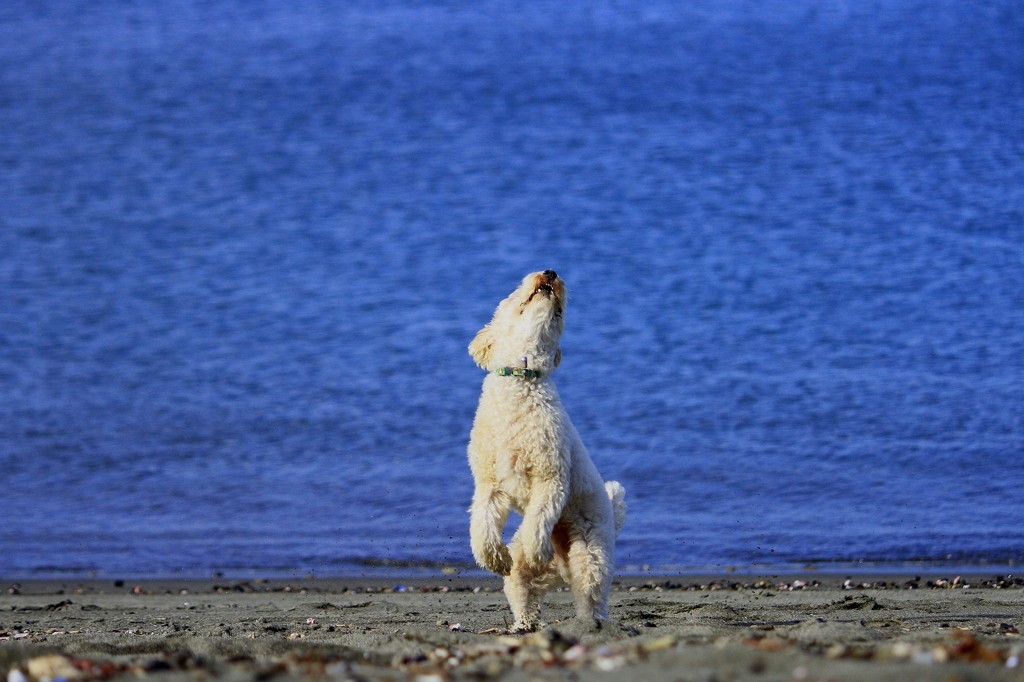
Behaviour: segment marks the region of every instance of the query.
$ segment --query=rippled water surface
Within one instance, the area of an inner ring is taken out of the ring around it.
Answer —
[[[464,349],[500,299],[530,270],[555,268],[572,291],[557,385],[602,474],[625,484],[631,515],[619,542],[621,567],[706,567],[850,560],[1000,562],[1024,559],[1021,511],[1024,410],[1024,9],[1016,2],[807,1],[595,2],[25,2],[13,0],[0,12],[0,577],[96,572],[127,575],[365,571],[382,562],[466,564],[470,478],[464,451],[482,376]]]

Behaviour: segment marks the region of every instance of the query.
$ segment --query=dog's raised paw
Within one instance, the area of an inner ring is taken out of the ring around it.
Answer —
[[[510,574],[513,562],[508,549],[501,541],[491,542],[472,543],[471,546],[475,560],[480,567],[499,575],[505,576]]]
[[[510,575],[513,561],[508,549],[504,545],[500,545],[491,552],[487,554],[485,566],[488,570],[498,575],[505,576]]]

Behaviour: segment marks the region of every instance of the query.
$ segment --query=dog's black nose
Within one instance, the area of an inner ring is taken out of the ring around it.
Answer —
[[[542,274],[549,282],[554,281],[557,277],[557,273],[552,270],[545,270]]]

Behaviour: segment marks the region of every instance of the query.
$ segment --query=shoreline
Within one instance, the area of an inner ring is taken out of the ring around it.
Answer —
[[[33,570],[0,571],[0,585],[13,582],[77,582],[86,583],[124,581],[202,582],[207,581],[267,581],[271,582],[317,580],[337,581],[341,580],[390,581],[415,580],[446,580],[453,576],[470,579],[487,579],[495,576],[475,565],[456,563],[425,566],[413,564],[397,563],[393,565],[355,565],[339,570],[325,571],[313,569],[249,569],[233,570],[223,569],[159,572],[144,572],[48,568]],[[715,577],[741,580],[774,576],[801,576],[805,579],[813,579],[817,576],[888,576],[893,578],[920,576],[952,578],[958,576],[986,577],[1024,574],[1024,565],[1017,562],[999,562],[963,564],[952,562],[874,562],[833,562],[809,564],[695,566],[691,567],[663,566],[654,567],[620,566],[614,571],[617,579],[636,579],[688,581],[705,580]]]
[[[177,593],[183,590],[198,593],[233,592],[239,591],[261,593],[306,591],[316,593],[341,594],[347,592],[404,592],[399,587],[412,591],[447,587],[454,592],[478,588],[500,593],[503,579],[492,575],[465,575],[452,574],[433,577],[411,576],[373,576],[282,578],[236,578],[224,577],[202,578],[60,578],[0,579],[0,589],[10,595],[59,595],[80,590],[84,593],[97,594],[131,593],[137,586],[144,594]],[[770,572],[749,574],[729,573],[639,575],[615,576],[612,592],[634,589],[652,589],[671,591],[735,589],[840,589],[847,590],[1002,589],[1024,588],[1024,574],[975,572],[969,573],[941,572],[896,573],[882,572],[829,572]]]
[[[263,682],[269,679],[344,682],[546,681],[597,682],[643,678],[649,682],[828,680],[856,682],[903,682],[907,680],[1024,681],[1024,580],[982,574],[952,575],[858,574],[772,574],[745,577],[727,573],[698,576],[626,576],[615,579],[609,621],[599,631],[581,627],[574,618],[570,591],[551,591],[545,599],[547,628],[533,635],[508,637],[509,610],[498,578],[454,576],[400,580],[361,577],[252,581],[215,578],[200,580],[47,580],[3,581],[0,596],[0,673],[10,682],[84,682],[151,677],[177,682],[222,678],[235,682]]]

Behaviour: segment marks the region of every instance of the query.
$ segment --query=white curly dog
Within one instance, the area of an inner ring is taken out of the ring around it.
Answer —
[[[608,598],[614,567],[614,541],[625,520],[624,488],[614,480],[604,484],[560,401],[552,376],[561,359],[559,341],[563,331],[566,300],[566,286],[553,270],[528,274],[510,296],[500,303],[490,323],[478,333],[468,349],[477,364],[487,370],[467,452],[475,484],[470,523],[471,549],[479,566],[505,577],[505,592],[515,619],[513,632],[535,631],[541,624],[541,603],[546,590],[561,582],[571,585],[578,619],[593,628],[608,618]],[[522,522],[507,548],[501,535],[511,509],[522,515]]]

